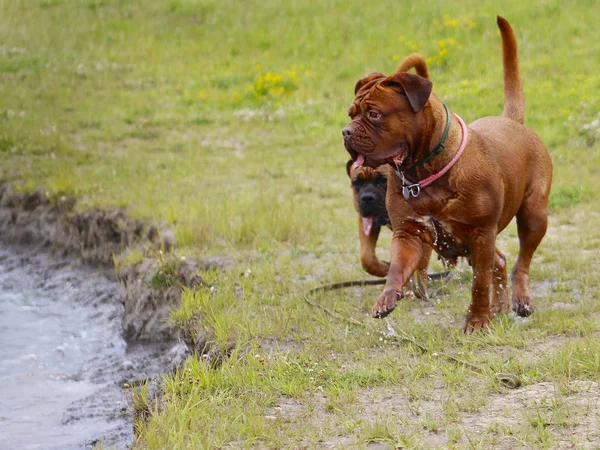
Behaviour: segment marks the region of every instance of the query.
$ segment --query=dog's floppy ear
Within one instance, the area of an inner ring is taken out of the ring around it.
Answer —
[[[346,170],[349,177],[350,177],[351,170],[354,163],[354,160],[351,159],[347,161],[346,166]]]
[[[415,113],[421,111],[427,102],[432,90],[432,82],[429,80],[418,75],[404,72],[405,73],[397,73],[387,78],[382,84],[393,87],[401,87]]]
[[[385,78],[385,75],[381,73],[377,72],[371,74],[366,77],[359,80],[356,84],[354,89],[354,93],[356,96],[356,94],[362,87],[371,82],[378,79]]]

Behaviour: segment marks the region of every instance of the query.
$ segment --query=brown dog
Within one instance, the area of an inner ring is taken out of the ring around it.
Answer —
[[[517,262],[512,272],[512,308],[521,316],[529,315],[533,309],[528,283],[530,262],[547,229],[547,206],[552,176],[552,163],[545,146],[535,133],[522,125],[524,116],[524,100],[518,67],[516,39],[508,21],[497,17],[502,39],[505,94],[505,104],[502,116],[482,118],[467,126],[455,115],[450,115],[444,104],[431,92],[432,84],[427,78],[402,71],[388,77],[378,72],[360,80],[355,87],[355,98],[349,112],[352,120],[343,130],[344,144],[353,159],[368,166],[391,165],[394,169],[388,180],[387,207],[393,230],[390,267],[385,289],[373,308],[374,317],[384,317],[395,308],[398,296],[422,257],[422,242],[429,243],[441,256],[454,261],[460,256],[466,256],[473,269],[472,299],[466,319],[465,331],[469,333],[489,325],[490,316],[509,309],[504,255],[495,246],[496,235],[516,216],[520,246]]]
[[[363,269],[368,273],[375,276],[386,277],[389,269],[389,263],[381,261],[376,256],[376,246],[382,225],[392,228],[386,206],[386,201],[388,168],[384,167],[377,169],[366,167],[353,167],[354,162],[350,159],[346,165],[347,173],[351,180],[354,204],[356,210],[358,214],[358,225],[360,249],[360,258]],[[430,246],[423,244],[422,256],[417,268],[416,276],[413,280],[412,286],[414,295],[421,298],[427,298],[427,284],[429,275],[427,271],[432,250]],[[407,206],[407,211],[411,210]]]

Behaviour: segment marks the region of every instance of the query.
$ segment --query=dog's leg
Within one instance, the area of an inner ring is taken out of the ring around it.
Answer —
[[[404,287],[414,272],[417,268],[422,257],[422,241],[417,237],[403,234],[394,233],[390,249],[391,261],[385,288],[382,294],[373,307],[372,312],[374,318],[382,318],[388,315],[396,307],[398,298],[402,298],[402,292]]]
[[[546,232],[547,226],[547,211],[546,207],[540,207],[539,202],[535,203],[530,199],[527,199],[517,214],[517,224],[520,247],[519,253],[516,264],[512,272],[512,308],[519,316],[524,317],[529,316],[533,311],[533,304],[531,294],[529,288],[529,270],[532,257]]]
[[[427,288],[428,278],[428,269],[430,257],[433,249],[428,244],[422,243],[422,255],[416,271],[414,272],[410,282],[411,289],[404,292],[404,296],[413,296],[420,299],[428,300]]]
[[[361,265],[366,272],[372,275],[380,277],[386,277],[389,269],[389,265],[379,260],[376,255],[376,246],[381,227],[373,227],[369,235],[364,232],[364,228],[362,219],[359,215],[359,227],[360,257]]]
[[[464,329],[465,333],[470,334],[479,329],[487,329],[489,326],[490,308],[490,288],[493,283],[493,274],[494,262],[496,254],[495,243],[496,229],[476,229],[471,237],[469,241],[469,258],[473,271],[472,299],[468,312]]]
[[[490,314],[492,318],[502,312],[507,313],[510,309],[507,287],[506,259],[503,253],[496,247],[493,272],[493,287],[492,300],[490,308]]]
[[[421,292],[423,298],[427,298],[427,293],[428,271],[429,263],[433,248],[423,242],[422,247],[422,255],[418,265],[417,275],[419,279],[420,283],[420,287],[417,287],[417,290]]]

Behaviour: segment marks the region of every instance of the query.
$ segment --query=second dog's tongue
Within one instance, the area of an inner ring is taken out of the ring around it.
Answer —
[[[372,214],[370,215],[362,218],[364,231],[367,236],[369,236],[372,229],[374,219],[374,215]]]

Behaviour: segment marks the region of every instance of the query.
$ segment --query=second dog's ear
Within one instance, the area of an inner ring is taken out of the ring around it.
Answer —
[[[347,161],[346,166],[346,170],[349,177],[350,177],[350,175],[351,169],[354,163],[355,162],[351,159]]]
[[[396,73],[385,80],[382,84],[393,87],[399,87],[406,96],[412,108],[415,113],[421,111],[427,102],[432,90],[432,82],[429,80],[418,75],[407,73]]]
[[[375,72],[359,80],[356,84],[354,89],[354,93],[356,96],[356,94],[362,87],[375,80],[382,79],[380,78],[385,78],[385,75],[381,73],[377,72]]]

